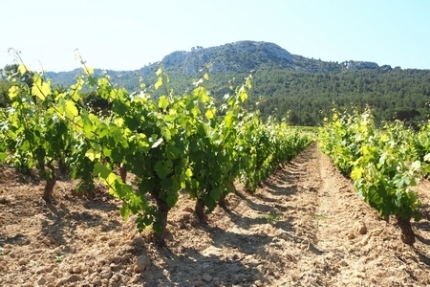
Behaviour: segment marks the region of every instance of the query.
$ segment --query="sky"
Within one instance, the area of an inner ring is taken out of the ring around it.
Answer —
[[[0,69],[16,60],[12,49],[20,52],[20,57],[31,70],[68,71],[81,67],[77,56],[81,55],[89,67],[114,70],[136,70],[146,65],[159,61],[166,55],[179,50],[190,51],[194,46],[211,47],[243,40],[265,41],[275,43],[293,54],[328,61],[342,62],[347,60],[368,61],[404,68],[430,69],[430,0],[219,0],[40,0],[36,1],[20,0],[2,1],[0,12]]]

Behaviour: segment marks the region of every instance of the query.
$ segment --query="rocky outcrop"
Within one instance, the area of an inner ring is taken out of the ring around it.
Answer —
[[[192,48],[190,52],[182,51],[176,51],[164,57],[161,62],[165,69],[180,68],[184,74],[189,74],[196,73],[205,66],[211,73],[228,72],[241,72],[256,68],[262,65],[275,65],[285,67],[293,64],[293,57],[288,51],[275,44],[266,42],[246,41],[240,41],[219,46],[207,48],[197,47]]]
[[[353,70],[370,69],[378,69],[379,67],[379,65],[377,63],[365,61],[346,61],[342,63],[345,68],[349,70]]]

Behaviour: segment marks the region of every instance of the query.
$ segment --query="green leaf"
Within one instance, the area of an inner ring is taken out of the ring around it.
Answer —
[[[133,135],[133,140],[135,140],[137,142],[138,150],[139,151],[147,152],[149,149],[149,143],[147,138],[145,134],[138,134],[134,136]]]
[[[27,67],[23,64],[21,64],[23,63],[19,64],[17,69],[21,75],[23,75],[28,71]]]
[[[21,90],[18,86],[13,85],[13,86],[10,87],[8,91],[9,97],[11,101],[12,99],[12,101],[17,97],[18,97],[19,94]]]
[[[165,179],[168,174],[172,172],[172,166],[173,164],[171,160],[161,161],[161,160],[157,162],[154,167],[155,171],[160,179]]]
[[[362,176],[363,170],[364,169],[360,167],[356,167],[352,170],[351,175],[351,179],[356,180],[360,179]]]
[[[205,116],[208,120],[209,120],[213,119],[215,115],[213,109],[210,109],[206,111]]]
[[[110,169],[106,166],[98,162],[97,161],[94,165],[94,174],[99,176],[103,179],[107,179],[110,174],[111,174],[112,170]]]
[[[243,91],[239,92],[239,98],[241,103],[245,102],[248,98],[248,95],[246,91]]]
[[[231,114],[229,114],[225,116],[224,121],[227,128],[231,128],[233,124],[233,118]]]
[[[109,126],[109,136],[114,140],[117,145],[121,145],[123,148],[127,148],[128,146],[128,139],[126,135],[124,130],[112,124],[112,125]]]
[[[193,92],[193,94],[198,96],[200,102],[205,103],[209,102],[210,100],[210,98],[206,89],[205,88],[200,86],[201,87],[197,87]]]
[[[89,149],[85,154],[85,156],[89,158],[92,162],[93,161],[97,159],[100,159],[101,157],[101,153],[99,152],[94,151],[93,149]]]
[[[89,75],[93,75],[94,73],[94,69],[91,67],[86,66],[85,70],[84,68],[86,74]]]
[[[121,207],[120,209],[120,213],[123,219],[126,220],[128,219],[131,213],[131,211],[128,205],[124,202],[123,202]]]
[[[169,99],[165,96],[164,95],[160,97],[158,103],[158,108],[162,109],[166,109],[169,105]]]
[[[129,198],[129,196],[133,194],[133,190],[131,186],[122,182],[122,180],[117,177],[113,174],[114,173],[110,174],[115,176],[109,177],[113,179],[110,190],[109,191],[110,194],[116,197],[124,199],[125,198]]]
[[[188,168],[185,173],[185,175],[189,178],[191,178],[193,174],[192,170],[189,168]]]
[[[33,81],[32,92],[32,94],[39,98],[39,99],[43,101],[51,92],[51,88],[49,83],[43,82],[42,83],[42,79],[39,75],[35,74]]]
[[[155,89],[157,89],[162,86],[163,82],[163,81],[162,77],[158,77],[157,81],[154,85]]]
[[[69,118],[73,118],[77,116],[78,116],[78,109],[76,107],[74,102],[70,100],[67,100],[65,106],[66,116],[67,114]]]

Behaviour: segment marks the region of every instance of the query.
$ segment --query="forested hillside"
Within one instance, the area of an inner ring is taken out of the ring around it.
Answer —
[[[210,48],[195,47],[188,51],[177,51],[165,56],[160,62],[151,64],[135,71],[104,71],[95,69],[95,74],[109,73],[112,82],[131,91],[138,91],[144,83],[146,89],[152,90],[156,79],[155,73],[161,66],[169,76],[170,82],[165,84],[180,94],[192,90],[196,81],[205,73],[209,73],[209,80],[204,84],[218,100],[228,93],[232,93],[231,87],[237,87],[248,74],[253,74],[253,87],[247,107],[251,109],[259,108],[262,117],[275,116],[279,119],[286,118],[293,125],[320,125],[323,118],[333,107],[344,109],[371,107],[375,114],[375,121],[399,119],[413,125],[424,119],[428,119],[430,96],[430,70],[403,69],[386,65],[380,66],[376,63],[362,61],[328,62],[292,54],[275,44],[263,42],[243,41]],[[69,72],[46,73],[46,78],[50,78],[55,86],[71,86],[82,70],[77,69]],[[4,106],[8,87],[6,75],[14,71],[13,65],[1,70],[3,79],[0,83],[0,101]],[[101,102],[101,108],[106,108]]]

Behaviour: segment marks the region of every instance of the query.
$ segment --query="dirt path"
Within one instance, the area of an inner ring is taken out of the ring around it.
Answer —
[[[0,183],[0,286],[379,286],[430,286],[430,225],[429,221],[430,187],[429,182],[423,182],[418,189],[423,205],[424,220],[412,224],[417,234],[417,244],[412,248],[401,243],[399,228],[379,220],[374,212],[356,196],[350,182],[340,175],[325,155],[313,144],[293,161],[271,177],[251,196],[238,187],[239,193],[228,197],[229,211],[218,208],[209,218],[208,225],[201,225],[192,212],[193,202],[183,195],[180,204],[170,212],[168,224],[170,235],[166,247],[160,248],[149,242],[145,233],[138,234],[132,220],[124,223],[118,215],[117,201],[101,194],[95,199],[89,200],[69,195],[73,185],[60,181],[56,190],[56,202],[48,206],[40,201],[42,186],[36,183],[26,184],[14,174],[2,172]]]

